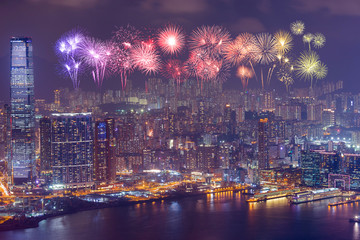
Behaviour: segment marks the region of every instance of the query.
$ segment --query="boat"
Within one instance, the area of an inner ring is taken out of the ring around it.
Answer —
[[[315,201],[330,198],[341,196],[342,194],[341,190],[337,188],[327,188],[323,189],[306,191],[299,192],[294,194],[292,198],[290,198],[290,202],[293,204],[298,204],[302,203]]]
[[[351,218],[350,217],[349,222],[360,222],[360,217],[358,216],[353,217],[355,218]]]

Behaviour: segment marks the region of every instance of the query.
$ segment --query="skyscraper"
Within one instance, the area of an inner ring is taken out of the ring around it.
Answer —
[[[40,166],[41,172],[46,172],[50,170],[51,170],[51,121],[48,117],[44,117],[40,119]]]
[[[10,57],[11,71],[10,93],[11,101],[11,153],[10,161],[8,165],[12,174],[12,179],[15,184],[21,184],[32,179],[35,174],[35,122],[34,85],[33,56],[32,42],[31,38],[21,37],[13,37],[10,41],[10,49],[11,53]]]
[[[260,119],[258,125],[258,153],[259,169],[264,169],[269,168],[269,159],[268,140],[268,119],[266,118],[264,119]]]
[[[95,179],[98,183],[115,181],[116,173],[116,166],[115,149],[116,151],[115,129],[114,118],[109,118],[102,121],[97,121],[95,125],[95,156],[94,163]]]
[[[93,185],[92,179],[93,171],[93,122],[91,113],[69,113],[55,114],[55,112],[52,116],[51,141],[52,164],[53,176],[53,186],[56,187],[68,188],[89,187]]]

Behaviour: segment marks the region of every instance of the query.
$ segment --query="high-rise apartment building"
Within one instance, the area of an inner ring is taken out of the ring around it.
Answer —
[[[266,118],[264,119],[260,119],[258,123],[258,161],[259,169],[264,169],[269,168],[269,158],[268,139],[268,119]]]
[[[116,173],[116,163],[115,152],[116,148],[115,129],[114,118],[109,118],[102,121],[97,121],[95,125],[95,137],[94,141],[95,149],[94,170],[95,174],[95,180],[99,183],[107,182],[111,182],[115,181]]]
[[[93,185],[93,122],[91,113],[64,113],[60,114],[54,113],[52,116],[51,141],[51,146],[53,178],[53,186],[61,188],[70,188],[89,187]]]

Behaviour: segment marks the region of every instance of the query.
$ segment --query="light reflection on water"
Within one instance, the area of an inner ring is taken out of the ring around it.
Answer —
[[[349,219],[360,212],[359,203],[332,207],[328,207],[329,201],[334,203],[335,199],[312,202],[296,205],[290,205],[286,198],[273,199],[265,202],[249,203],[244,201],[249,197],[238,192],[228,192],[214,193],[201,196],[145,203],[128,206],[82,212],[55,218],[41,222],[39,228],[7,232],[0,232],[0,240],[35,240],[49,239],[53,240],[72,239],[79,240],[112,239],[116,240],[129,239],[185,239],[189,240],[196,239],[241,239],[263,239],[360,239],[360,226],[356,223],[349,223]]]

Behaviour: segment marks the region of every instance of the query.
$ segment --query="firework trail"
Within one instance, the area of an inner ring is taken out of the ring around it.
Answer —
[[[157,42],[162,51],[166,54],[176,55],[177,54],[184,48],[185,42],[185,36],[182,32],[180,28],[175,26],[168,26],[160,30],[157,40]]]
[[[107,64],[110,62],[112,45],[96,39],[95,38],[87,37],[82,45],[82,50],[81,50],[83,61],[92,69],[91,73],[94,81],[98,87],[101,87],[107,68]]]
[[[163,67],[163,75],[168,78],[176,80],[177,84],[180,85],[180,83],[186,80],[187,76],[187,71],[186,71],[184,63],[180,60],[175,59],[171,59],[166,61]]]
[[[112,40],[113,44],[113,52],[110,65],[111,71],[120,75],[121,84],[123,90],[125,89],[128,75],[134,71],[134,66],[133,62],[131,58],[131,49],[136,45],[140,44],[142,40],[141,32],[131,25],[128,25],[124,27],[118,27],[116,31],[113,34]]]
[[[270,34],[268,33],[260,33],[256,35],[255,36],[252,49],[252,57],[251,61],[254,63],[258,63],[261,65],[269,65],[269,64],[274,62],[277,58],[277,51],[275,38]],[[274,67],[273,64],[268,70],[267,78],[266,82],[270,84],[270,80],[271,74],[268,73],[273,71],[270,69]],[[262,87],[264,90],[264,82],[263,69],[262,66],[260,70]]]
[[[80,84],[80,80],[78,79],[78,75],[82,62],[81,58],[79,53],[81,49],[81,45],[84,41],[85,37],[81,31],[77,29],[75,29],[65,34],[57,41],[56,48],[56,53],[60,56],[62,68],[68,75],[72,81],[74,89],[78,89]]]
[[[254,76],[254,72],[249,68],[243,65],[242,65],[238,67],[237,72],[237,76],[241,79],[242,87],[243,85],[243,90],[246,90],[248,85],[248,80]]]
[[[284,58],[281,62],[281,63],[276,74],[279,81],[285,84],[287,91],[289,91],[289,86],[293,84],[294,82],[293,76],[294,68],[289,59],[288,58]]]

